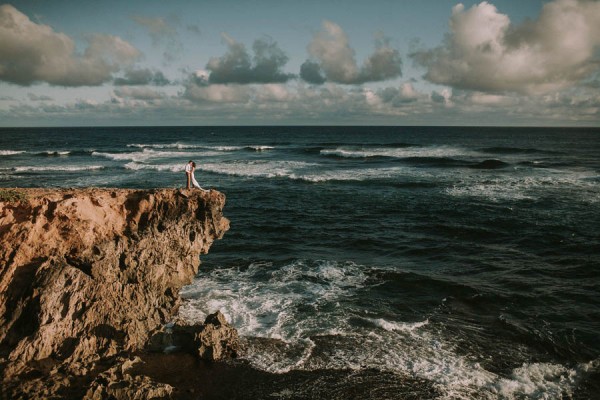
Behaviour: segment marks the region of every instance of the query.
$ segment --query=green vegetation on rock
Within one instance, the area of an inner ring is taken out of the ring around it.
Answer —
[[[13,189],[0,189],[0,202],[7,202],[11,203],[23,201],[27,199],[27,198],[26,194],[17,190]]]

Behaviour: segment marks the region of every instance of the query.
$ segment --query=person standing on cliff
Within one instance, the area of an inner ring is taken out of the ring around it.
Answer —
[[[186,165],[185,167],[186,177],[187,178],[186,189],[191,189],[192,178],[193,166],[193,162],[191,159]]]

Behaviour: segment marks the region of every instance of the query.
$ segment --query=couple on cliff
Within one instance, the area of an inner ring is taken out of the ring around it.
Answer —
[[[191,189],[191,185],[196,188],[203,190],[206,190],[201,187],[200,186],[195,178],[194,172],[196,167],[196,163],[191,160],[186,164],[186,165],[185,169],[187,181],[186,185],[186,189]]]

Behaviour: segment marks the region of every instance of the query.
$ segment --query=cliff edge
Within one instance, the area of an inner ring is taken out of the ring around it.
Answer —
[[[206,191],[93,189],[20,189],[27,198],[14,203],[0,202],[0,371],[2,375],[3,397],[65,397],[78,394],[73,387],[91,384],[94,378],[114,367],[116,359],[125,360],[148,343],[150,337],[175,315],[179,304],[179,289],[190,282],[198,271],[200,254],[207,253],[213,241],[222,237],[229,227],[229,222],[222,214],[226,196],[216,191]],[[157,389],[150,397],[164,397],[165,392]],[[91,389],[86,396],[95,397]],[[101,393],[96,382],[96,394]]]

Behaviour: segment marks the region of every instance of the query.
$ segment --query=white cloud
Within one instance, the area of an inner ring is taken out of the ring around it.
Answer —
[[[389,103],[398,106],[403,104],[415,102],[426,97],[425,95],[416,91],[412,84],[407,82],[402,84],[399,88],[394,87],[390,87],[382,89],[377,92],[377,96],[385,103]]]
[[[230,103],[246,103],[251,97],[254,89],[249,86],[234,84],[229,85],[223,84],[213,84],[209,85],[203,84],[198,84],[198,78],[195,76],[187,82],[183,93],[183,97],[194,102]]]
[[[74,41],[65,34],[55,32],[50,26],[35,23],[11,5],[1,5],[0,10],[0,80],[21,85],[30,85],[37,82],[46,82],[53,85],[64,86],[97,86],[112,79],[112,74],[119,71],[122,67],[130,65],[139,58],[140,52],[130,44],[117,36],[105,35],[93,35],[88,39],[89,45],[83,55],[76,54]]]
[[[284,102],[293,100],[295,96],[291,89],[285,85],[281,84],[264,84],[257,88],[255,96],[255,100],[258,102]]]
[[[300,75],[303,80],[315,84],[321,84],[328,80],[333,82],[347,84],[358,84],[384,80],[401,76],[401,59],[398,51],[390,46],[389,41],[380,39],[376,41],[376,51],[364,61],[363,66],[359,68],[355,58],[355,51],[350,45],[347,35],[340,26],[330,21],[323,21],[322,30],[316,33],[307,48],[311,58],[301,66]]]
[[[58,105],[51,102],[16,102],[0,109],[0,124],[18,124],[26,121],[41,125],[80,125],[85,122],[105,125],[148,124],[274,124],[382,124],[405,125],[419,124],[440,125],[507,125],[597,125],[600,120],[600,96],[597,90],[567,90],[563,92],[531,97],[513,93],[501,95],[445,88],[441,91],[428,93],[409,82],[391,88],[378,90],[327,83],[321,86],[309,85],[297,81],[292,84],[244,85],[197,85],[191,78],[185,90],[173,97],[144,87],[118,87],[108,100],[102,101],[80,98]]]
[[[598,71],[597,51],[600,46],[600,2],[587,0],[556,0],[545,4],[538,18],[516,26],[512,25],[508,16],[500,13],[495,6],[487,2],[483,2],[466,10],[462,4],[454,6],[450,20],[450,33],[442,46],[430,50],[418,51],[411,55],[419,64],[427,68],[426,79],[435,83],[448,85],[456,88],[486,92],[512,92],[538,94],[567,88]]]
[[[114,90],[113,94],[119,98],[129,98],[139,100],[155,100],[165,98],[166,96],[165,94],[146,87],[133,87],[125,86]]]

